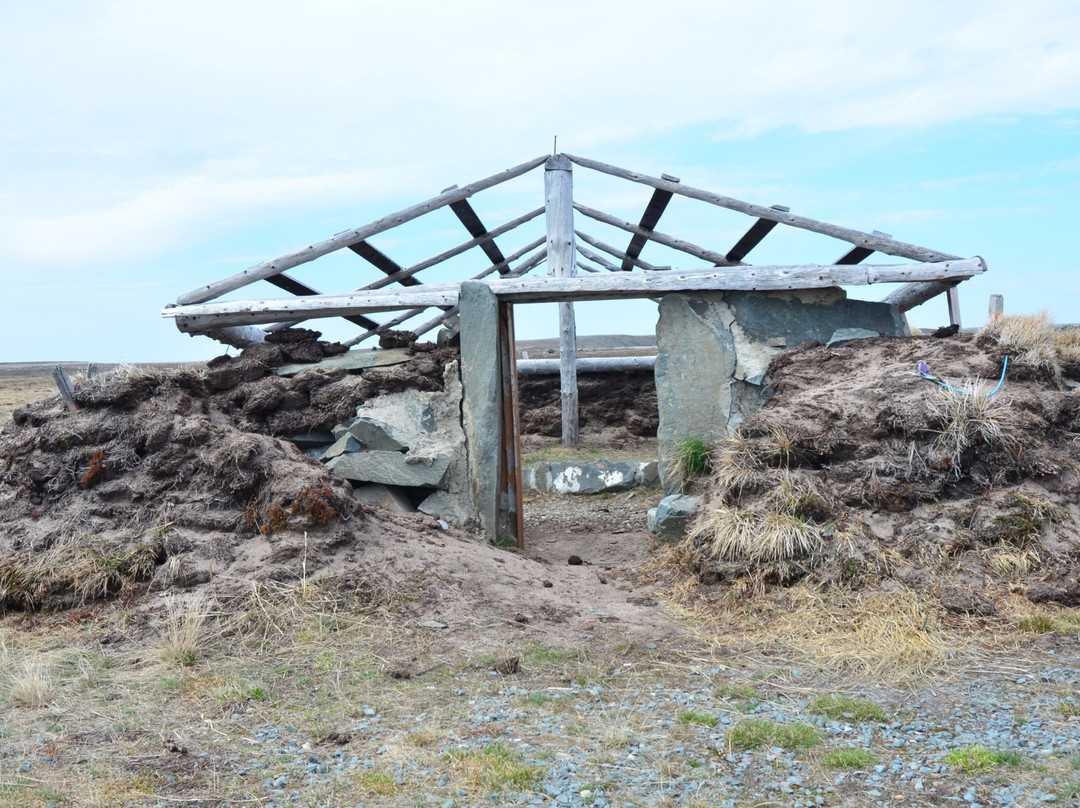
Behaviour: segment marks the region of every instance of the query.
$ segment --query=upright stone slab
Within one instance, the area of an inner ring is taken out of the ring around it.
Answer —
[[[479,517],[481,529],[491,542],[498,541],[498,478],[500,439],[502,424],[500,377],[498,363],[498,300],[487,285],[480,282],[462,282],[459,295],[463,397],[462,404],[462,419],[465,432],[469,474],[474,510]]]
[[[655,368],[659,414],[658,438],[662,472],[676,444],[684,438],[700,438],[710,442],[722,438],[764,402],[763,392],[769,363],[776,354],[813,341],[826,342],[839,329],[859,328],[885,335],[905,336],[907,324],[896,305],[847,299],[843,289],[829,288],[780,292],[712,292],[668,294],[662,297],[657,332],[658,355]],[[664,479],[664,491],[673,491],[672,481]]]

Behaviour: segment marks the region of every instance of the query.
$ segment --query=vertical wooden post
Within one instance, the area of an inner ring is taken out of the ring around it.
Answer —
[[[78,408],[73,397],[73,386],[71,381],[64,369],[60,365],[56,365],[52,371],[52,376],[67,410],[74,411]]]
[[[500,512],[500,544],[506,538],[515,539],[518,549],[525,549],[522,491],[519,403],[515,355],[513,304],[501,302],[498,306],[498,346],[502,408],[502,430],[500,464],[500,511],[504,494],[506,506],[505,522]]]
[[[961,326],[959,299],[957,286],[952,286],[946,293],[948,305],[948,311],[951,325]]]
[[[991,294],[989,300],[989,321],[993,321],[999,319],[1003,314],[1003,295],[999,294]]]
[[[547,258],[551,274],[557,277],[572,277],[576,275],[572,185],[572,164],[565,155],[553,155],[547,159],[545,166],[545,206],[547,229]],[[560,386],[562,413],[562,446],[569,447],[578,445],[578,396],[576,372],[576,326],[572,302],[558,303],[560,318]]]

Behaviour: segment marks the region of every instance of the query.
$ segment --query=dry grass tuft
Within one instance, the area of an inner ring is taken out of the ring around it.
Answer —
[[[967,381],[962,388],[965,392],[957,392],[941,387],[934,387],[926,397],[926,406],[930,421],[938,435],[933,447],[948,458],[955,472],[959,474],[961,458],[967,449],[980,444],[998,447],[1014,453],[1020,447],[1016,434],[1018,419],[1009,399],[996,396],[986,397],[992,387],[976,379]]]
[[[158,650],[161,659],[168,663],[191,667],[204,655],[206,639],[206,624],[210,613],[211,605],[208,599],[200,595],[186,600],[175,596],[166,600],[166,617],[163,640]]]
[[[764,480],[767,466],[762,459],[762,453],[755,442],[739,431],[719,443],[713,451],[711,486],[717,496],[723,499],[740,496],[744,490],[752,489]]]
[[[1047,373],[1056,379],[1061,377],[1064,364],[1080,364],[1080,329],[1060,329],[1053,322],[1045,310],[1031,316],[1004,316],[985,325],[977,335],[978,342],[983,345],[991,344],[997,346],[1018,364],[1028,366]]]
[[[823,542],[821,529],[811,521],[811,513],[821,506],[821,498],[806,481],[796,478],[784,470],[772,471],[777,482],[761,499],[746,508],[731,507],[718,498],[704,509],[687,538],[706,559],[741,560],[757,563],[782,562],[806,558],[819,550]]]
[[[834,591],[826,599],[805,587],[790,592],[798,603],[771,623],[764,631],[773,638],[795,649],[811,663],[824,669],[863,680],[881,681],[897,681],[912,677],[922,677],[939,671],[958,650],[957,638],[946,633],[933,610],[923,604],[913,595],[905,593],[881,593],[863,597],[844,598]]]

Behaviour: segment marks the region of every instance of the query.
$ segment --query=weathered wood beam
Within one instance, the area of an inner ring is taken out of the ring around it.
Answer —
[[[611,255],[624,261],[630,260],[633,265],[648,271],[666,270],[671,267],[658,267],[638,259],[630,259],[625,253],[618,249],[588,235],[577,229],[575,232],[576,237],[597,248]],[[617,271],[618,267],[613,266],[612,269]]]
[[[283,273],[265,279],[270,283],[297,296],[308,296],[320,294],[317,290]],[[358,315],[344,318],[364,328],[371,328],[378,327],[379,323],[369,318]],[[278,324],[282,326],[288,326],[294,324]],[[279,327],[271,330],[284,330]]]
[[[572,164],[564,155],[552,155],[545,164],[545,200],[547,231],[547,255],[551,276],[557,280],[572,280],[576,274],[575,255],[574,207],[572,192]],[[579,440],[579,415],[576,367],[576,321],[572,302],[564,301],[559,303],[559,322],[560,394],[562,414],[562,429],[561,442],[564,447],[577,447]]]
[[[716,266],[722,267],[735,265],[723,255],[671,236],[655,231],[643,231],[635,225],[579,203],[574,203],[574,209],[591,218],[601,222],[635,234],[640,233],[645,234],[651,240],[709,262]]]
[[[639,222],[639,227],[642,231],[649,232],[654,230],[673,195],[671,191],[655,188],[653,194]],[[647,243],[649,237],[639,233],[632,236],[626,252],[627,257],[621,267],[621,271],[630,271],[634,268],[633,259],[637,258]],[[662,179],[675,183],[680,182],[679,178],[663,174]]]
[[[580,260],[575,260],[575,267],[585,272],[590,273],[596,273],[601,271],[600,269],[595,267]]]
[[[579,373],[586,372],[621,372],[637,370],[652,370],[655,366],[656,356],[630,356],[626,357],[577,357],[577,369]],[[559,372],[559,359],[520,359],[516,361],[519,375],[552,375]]]
[[[382,288],[396,282],[400,282],[402,278],[412,276],[419,272],[465,252],[469,249],[483,245],[486,241],[503,234],[541,215],[545,211],[542,206],[520,217],[491,230],[484,236],[473,239],[416,264],[395,274],[367,285],[362,289],[371,289]],[[507,261],[517,260],[512,257]],[[501,266],[500,263],[493,266]]]
[[[941,294],[946,293],[955,286],[958,281],[935,281],[924,283],[913,283],[896,290],[883,298],[881,302],[896,305],[903,313]]]
[[[402,314],[343,343],[346,347],[351,347],[377,334],[400,325],[425,311],[428,307],[412,308]],[[546,251],[541,248],[532,256],[517,267],[507,273],[506,277],[516,277],[527,272],[541,262],[546,257]],[[444,314],[436,317],[435,325],[429,327],[421,326],[424,330],[408,329],[419,335],[457,312],[457,306],[450,307],[444,307]],[[540,238],[520,250],[509,257],[504,258],[504,262],[516,260],[527,251],[542,245],[545,239]],[[471,277],[470,280],[480,280],[498,270],[498,266],[493,266]]]
[[[475,238],[482,239],[488,232],[473,208],[467,200],[461,200],[450,205],[452,211],[470,234]],[[505,259],[492,238],[480,241],[480,246],[493,265],[500,264]],[[445,190],[447,191],[453,190],[454,186]]]
[[[179,297],[178,304],[185,305],[205,302],[259,280],[263,279],[353,244],[417,218],[425,214],[521,175],[543,164],[548,159],[545,155],[401,210],[358,228],[341,232],[330,238],[272,260],[261,263],[236,274],[200,287]]]
[[[873,254],[874,250],[863,247],[856,246],[839,258],[835,263],[839,265],[845,265],[858,264]],[[875,230],[871,234],[887,238],[891,238],[890,234]]]
[[[919,283],[926,286],[951,285],[986,271],[985,261],[979,257],[954,261],[898,265],[858,265],[750,266],[733,269],[708,268],[657,273],[608,273],[579,277],[534,276],[487,281],[500,300],[518,303],[652,297],[668,293],[707,290],[768,291],[891,283]],[[204,331],[211,328],[295,319],[298,314],[310,318],[434,306],[456,306],[459,284],[439,284],[408,290],[380,290],[371,292],[271,300],[218,302],[164,308],[162,316],[175,318],[182,331]]]
[[[365,240],[348,246],[349,249],[373,265],[387,276],[399,276],[398,282],[404,286],[415,286],[421,282],[410,275],[402,276],[404,268],[381,251]]]
[[[777,224],[777,221],[758,219],[731,249],[726,253],[727,260],[734,263],[742,262],[746,255],[765,238]],[[789,208],[773,204],[772,209],[788,213]]]
[[[618,266],[612,263],[602,256],[577,243],[576,250],[578,254],[598,264],[605,269],[609,271],[620,271]]]
[[[600,162],[572,155],[566,155],[576,164],[607,174],[705,202],[760,218],[830,236],[887,254],[919,261],[932,262],[958,260],[957,256],[853,229],[839,226],[749,203],[703,190],[626,170]]]

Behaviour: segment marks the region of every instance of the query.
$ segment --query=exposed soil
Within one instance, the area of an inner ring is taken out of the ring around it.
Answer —
[[[1001,375],[1004,354],[997,347],[964,334],[948,339],[876,339],[832,347],[808,347],[779,355],[769,370],[774,393],[767,406],[753,415],[717,455],[717,479],[698,525],[706,527],[697,542],[708,553],[699,566],[705,580],[783,586],[805,579],[824,585],[912,589],[936,596],[945,610],[959,614],[990,615],[1001,598],[1020,591],[1032,601],[1079,605],[1080,506],[1080,396],[1051,374],[1025,365],[1022,357],[1010,364],[1003,387],[993,398],[983,398]],[[808,544],[784,558],[756,559],[727,552],[714,553],[717,536],[727,536],[741,519],[757,530],[783,522]],[[957,388],[978,377],[990,380],[975,397],[947,391],[914,374],[919,361]]]
[[[270,367],[326,349],[312,337],[260,346],[237,357],[213,360],[206,371],[129,369],[76,384],[77,412],[67,413],[56,396],[21,408],[0,435],[0,517],[8,527],[0,537],[0,607],[49,611],[79,607],[103,598],[135,603],[145,593],[210,591],[220,601],[248,596],[253,582],[324,578],[343,591],[408,591],[414,616],[472,630],[475,613],[502,614],[506,626],[461,639],[462,645],[500,645],[521,630],[512,615],[528,612],[540,631],[545,623],[557,623],[565,643],[572,643],[604,621],[657,636],[670,629],[655,608],[628,603],[636,594],[628,572],[642,557],[650,538],[644,530],[644,503],[633,497],[594,510],[591,520],[552,517],[570,503],[554,498],[536,498],[529,506],[529,548],[525,556],[483,544],[464,531],[443,529],[432,517],[364,511],[350,496],[350,486],[281,437],[329,428],[353,415],[358,404],[374,395],[406,389],[440,390],[447,364],[456,361],[456,351],[423,346],[407,364],[353,371],[313,369],[286,379],[269,374]],[[552,538],[572,520],[574,541],[564,545]],[[578,567],[566,564],[572,553],[588,560]],[[589,591],[589,610],[578,605],[582,591]]]

